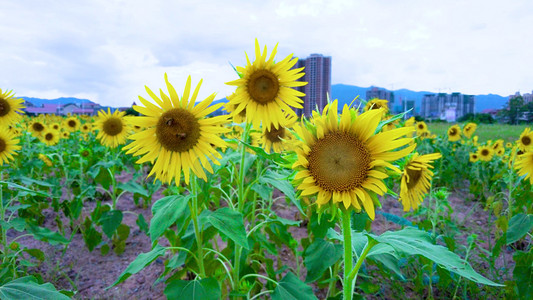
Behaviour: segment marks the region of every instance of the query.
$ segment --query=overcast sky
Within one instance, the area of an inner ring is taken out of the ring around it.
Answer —
[[[493,93],[507,96],[518,91],[530,93],[533,89],[533,0],[432,1],[428,0],[334,1],[252,1],[177,1],[149,0],[45,1],[3,0],[0,11],[0,88],[14,90],[17,96],[48,98],[71,96],[90,99],[103,105],[128,106],[140,96],[146,96],[144,84],[155,90],[164,87],[164,72],[168,73],[170,80],[181,95],[187,75],[192,75],[193,84],[204,78],[200,96],[205,97],[215,92],[218,99],[228,95],[235,89],[223,83],[238,78],[229,64],[245,66],[245,51],[253,60],[254,38],[270,49],[279,42],[277,61],[290,54],[304,58],[315,52],[332,56],[332,84],[342,83],[366,87],[373,85],[387,88],[479,94]]]

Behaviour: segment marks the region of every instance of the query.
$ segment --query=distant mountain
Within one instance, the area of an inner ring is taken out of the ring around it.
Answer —
[[[357,95],[362,100],[366,100],[366,91],[371,87],[361,87],[350,85],[340,84],[332,85],[331,98],[339,100],[339,104],[350,104]],[[475,112],[478,113],[485,109],[500,109],[506,104],[508,97],[492,94],[486,95],[475,95]],[[431,94],[434,92],[422,91],[413,91],[406,89],[400,89],[398,90],[393,90],[396,104],[398,104],[400,98],[403,100],[415,100],[415,111],[418,112],[421,105],[422,98],[426,94]]]
[[[22,96],[24,97],[19,97],[27,101],[32,103],[35,106],[40,106],[43,104],[55,104],[64,105],[70,103],[78,104],[78,105],[82,103],[93,103],[93,102],[87,99],[82,99],[71,97],[64,97],[53,99],[44,99],[38,98],[26,97]]]

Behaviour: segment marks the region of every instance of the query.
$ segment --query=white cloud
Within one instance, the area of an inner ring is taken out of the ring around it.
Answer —
[[[248,1],[242,0],[226,1],[222,7],[218,1],[78,1],[31,1],[11,0],[3,4],[0,17],[0,63],[4,76],[0,77],[0,87],[15,90],[19,96],[37,97],[87,95],[105,105],[130,105],[140,95],[145,95],[144,84],[156,90],[164,87],[163,75],[166,71],[177,90],[182,90],[188,73],[192,75],[194,83],[203,77],[202,98],[216,91],[219,98],[229,95],[235,89],[223,83],[237,78],[228,62],[237,65],[245,65],[244,50],[253,58],[254,38],[271,48],[279,41],[278,60],[292,53],[303,58],[312,53],[332,55],[332,82],[365,86],[374,85],[389,88],[407,88],[417,90],[450,90],[468,93],[498,93],[504,95],[533,90],[533,58],[530,53],[533,43],[529,38],[533,20],[530,16],[533,3],[527,0],[509,2],[493,1],[445,1],[441,2],[418,0],[376,1]]]

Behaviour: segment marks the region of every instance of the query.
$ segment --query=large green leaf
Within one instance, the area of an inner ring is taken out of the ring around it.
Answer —
[[[111,210],[103,213],[100,218],[98,222],[98,223],[102,225],[102,228],[105,234],[111,239],[113,235],[121,223],[123,218],[123,214],[122,211],[118,210]]]
[[[517,241],[527,234],[533,227],[533,214],[524,214],[520,213],[512,217],[509,223],[509,227],[507,231],[506,239],[506,243],[509,244],[513,243]]]
[[[494,286],[503,286],[492,281],[484,277],[473,270],[469,263],[460,258],[457,254],[453,253],[443,246],[433,244],[429,235],[425,232],[411,227],[407,227],[399,231],[391,232],[386,232],[379,236],[372,235],[367,233],[367,236],[381,243],[387,244],[393,247],[397,252],[412,255],[421,255],[435,262],[443,268],[462,276],[477,283]]]
[[[287,176],[283,176],[283,175],[270,170],[268,170],[264,175],[260,177],[259,182],[269,184],[276,188],[282,192],[283,192],[286,197],[297,207],[301,214],[306,215],[296,197],[296,194],[293,186],[286,180]]]
[[[175,280],[168,283],[164,291],[164,293],[168,299],[209,300],[217,300],[221,298],[221,290],[218,283],[216,279],[212,278],[204,278],[206,279],[188,281],[180,280]]]
[[[134,181],[129,181],[125,183],[119,183],[117,187],[122,190],[130,192],[133,194],[137,194],[143,196],[143,197],[147,197],[149,196],[148,192],[143,186],[138,183]]]
[[[166,248],[159,245],[155,245],[157,246],[149,252],[140,254],[122,273],[119,277],[111,286],[111,287],[116,285],[122,282],[128,278],[133,274],[137,273],[143,269],[152,262],[159,257],[165,254]]]
[[[67,300],[70,298],[56,290],[56,288],[50,283],[39,284],[33,276],[26,276],[8,282],[0,287],[0,299],[5,300],[18,300],[22,299],[37,300],[45,299],[56,300]]]
[[[15,189],[21,192],[20,196],[28,195],[46,197],[50,197],[50,194],[39,191],[35,191],[15,183],[10,182],[0,181],[0,184],[5,184],[11,189]]]
[[[304,263],[307,269],[306,283],[312,282],[320,278],[326,270],[341,258],[343,254],[343,250],[342,245],[334,244],[331,242],[320,239],[317,239],[305,250],[304,255]]]
[[[241,246],[246,249],[250,249],[249,248],[247,237],[242,214],[227,207],[224,207],[213,212],[207,217],[207,221],[213,225],[220,232],[226,235],[237,244]]]
[[[64,244],[69,244],[69,240],[68,240],[63,236],[57,232],[51,231],[50,229],[33,225],[29,225],[27,228],[28,232],[32,234],[34,237],[36,239],[50,243],[51,245]]]
[[[304,300],[317,299],[313,292],[311,287],[307,285],[303,282],[295,275],[291,272],[288,272],[282,279],[277,286],[272,294],[272,300]]]
[[[520,299],[533,299],[533,249],[528,252],[518,251],[513,255],[513,259],[516,263],[515,267],[513,271],[513,278],[515,279]]]
[[[191,195],[183,197],[184,196],[168,196],[161,199],[154,203],[152,207],[153,218],[151,219],[149,231],[152,242],[154,241],[162,235],[168,227],[169,227],[181,216],[188,212],[187,208],[189,199],[190,199]]]

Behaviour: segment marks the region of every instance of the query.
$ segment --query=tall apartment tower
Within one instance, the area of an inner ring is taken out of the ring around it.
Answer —
[[[453,121],[469,113],[474,113],[475,96],[458,93],[447,94],[445,93],[440,93],[436,94],[426,94],[422,99],[422,103],[420,113],[422,117],[429,119],[440,119],[449,121]]]
[[[327,103],[327,94],[331,95],[331,57],[327,57],[320,54],[311,54],[310,56],[304,59],[299,59],[297,63],[293,68],[306,67],[303,71],[306,74],[298,80],[308,82],[307,85],[295,88],[305,94],[305,96],[301,99],[304,101],[303,105],[303,109],[295,109],[298,116],[304,116],[309,117],[316,108],[321,112]]]

